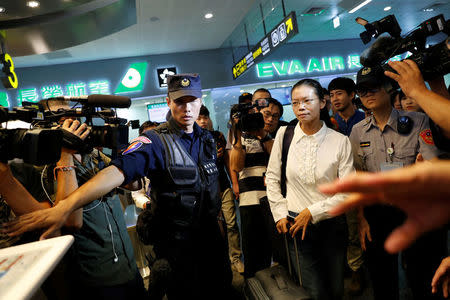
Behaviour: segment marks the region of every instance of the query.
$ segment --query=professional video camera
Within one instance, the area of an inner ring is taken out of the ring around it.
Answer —
[[[361,54],[360,62],[363,66],[368,67],[382,66],[383,69],[393,71],[386,63],[391,57],[408,52],[413,54],[407,58],[416,62],[425,80],[450,73],[450,40],[448,36],[450,33],[450,20],[445,20],[444,16],[441,14],[423,22],[414,30],[404,37],[400,37],[401,29],[394,15],[389,15],[382,19],[371,23],[361,18],[356,18],[356,22],[364,26],[367,30],[360,34],[361,39],[365,45],[373,38],[378,38],[372,45]],[[443,32],[447,35],[447,39],[437,44],[427,47],[426,46],[427,37]],[[383,33],[387,33],[391,36],[384,36],[378,37]]]
[[[115,111],[107,108],[128,108],[131,104],[131,99],[127,97],[110,95],[91,95],[79,97],[59,97],[47,99],[47,106],[49,109],[44,112],[44,119],[35,121],[34,125],[38,127],[52,127],[58,124],[61,118],[85,118],[84,122],[87,124],[91,132],[87,138],[83,140],[67,131],[63,131],[63,146],[72,149],[79,151],[81,153],[88,153],[92,151],[93,147],[103,147],[115,149],[128,143],[128,131],[127,120],[122,118],[118,118]],[[60,108],[55,111],[51,109],[52,105],[55,101],[74,102],[81,104],[81,107],[68,109],[64,108]],[[95,121],[101,121],[104,125],[94,125]]]
[[[267,99],[258,99],[253,103],[246,103],[236,104],[232,106],[231,111],[231,119],[239,119],[237,126],[242,132],[246,132],[258,130],[264,128],[264,120],[262,114],[258,113],[254,113],[256,108],[260,109],[268,106],[268,102]]]
[[[42,128],[26,129],[14,129],[0,128],[0,161],[5,163],[9,160],[16,158],[22,159],[27,163],[35,165],[43,165],[57,162],[60,158],[62,141],[62,131]],[[16,120],[20,120],[29,122],[38,115],[38,108],[29,106],[16,108],[12,111],[0,106],[0,123]]]

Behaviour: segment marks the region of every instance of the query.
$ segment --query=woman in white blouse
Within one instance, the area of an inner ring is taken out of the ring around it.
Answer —
[[[306,289],[314,299],[341,299],[344,291],[344,268],[346,251],[347,231],[345,216],[331,218],[328,213],[329,209],[345,199],[343,194],[337,194],[331,197],[320,193],[317,189],[318,185],[343,177],[354,171],[350,140],[347,137],[328,127],[319,117],[326,104],[323,94],[323,89],[317,81],[310,79],[305,79],[296,83],[293,87],[291,93],[293,111],[299,121],[295,127],[293,137],[289,147],[286,166],[286,197],[281,194],[281,163],[283,139],[287,127],[282,127],[277,133],[270,158],[266,175],[267,193],[274,219],[279,233],[287,233],[296,238],[299,246],[300,267],[303,284]],[[288,222],[287,215],[295,218],[293,222]]]

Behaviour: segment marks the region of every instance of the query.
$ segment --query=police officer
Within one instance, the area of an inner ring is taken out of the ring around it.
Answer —
[[[171,111],[171,117],[169,121],[133,140],[120,157],[113,161],[111,166],[100,172],[83,186],[53,208],[31,215],[26,215],[9,224],[8,231],[17,234],[34,228],[51,227],[41,237],[46,238],[64,223],[64,219],[75,209],[101,196],[117,186],[135,181],[144,176],[148,177],[152,183],[152,197],[155,201],[154,213],[156,224],[153,234],[155,251],[158,258],[164,258],[170,263],[166,271],[170,273],[167,294],[170,299],[183,299],[228,298],[227,293],[231,283],[231,268],[225,241],[220,233],[217,218],[221,205],[218,184],[218,171],[215,164],[216,156],[216,148],[213,138],[209,132],[200,128],[195,122],[202,104],[201,82],[198,74],[180,74],[168,77],[168,95],[166,99]]]
[[[353,127],[350,137],[352,145],[355,163],[357,169],[373,172],[384,171],[414,164],[419,153],[426,161],[439,155],[439,151],[434,144],[428,118],[425,114],[417,113],[399,112],[391,107],[389,92],[392,88],[392,82],[383,75],[382,67],[365,67],[358,72],[356,90],[364,106],[372,111],[373,115],[360,122]],[[398,256],[389,254],[384,249],[384,241],[391,231],[404,221],[404,214],[392,206],[386,205],[375,205],[359,210],[358,215],[359,227],[362,249],[366,250],[368,267],[373,284],[375,299],[398,299]],[[426,241],[419,241],[409,250],[411,255],[404,255],[407,267],[406,271],[415,299],[428,299],[430,292],[429,286],[431,281],[433,268],[437,268],[445,245],[438,234],[431,237]],[[430,242],[434,243],[433,248],[421,249],[424,243]]]

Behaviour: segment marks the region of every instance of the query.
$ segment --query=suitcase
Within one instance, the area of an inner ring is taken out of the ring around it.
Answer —
[[[244,288],[244,293],[247,300],[303,300],[312,299],[302,286],[301,274],[299,277],[299,286],[292,278],[292,270],[286,235],[284,236],[286,249],[288,260],[288,265],[289,273],[283,266],[278,265],[256,272],[255,276],[246,280]],[[294,239],[294,245],[296,256],[296,261],[298,269],[300,270],[299,265],[299,260],[296,239]]]

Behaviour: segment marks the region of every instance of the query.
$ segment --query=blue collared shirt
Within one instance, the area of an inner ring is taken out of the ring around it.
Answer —
[[[365,114],[359,110],[356,110],[354,114],[346,121],[337,113],[334,116],[338,124],[338,131],[347,136],[350,136],[353,126],[358,123],[364,119],[365,119]]]

